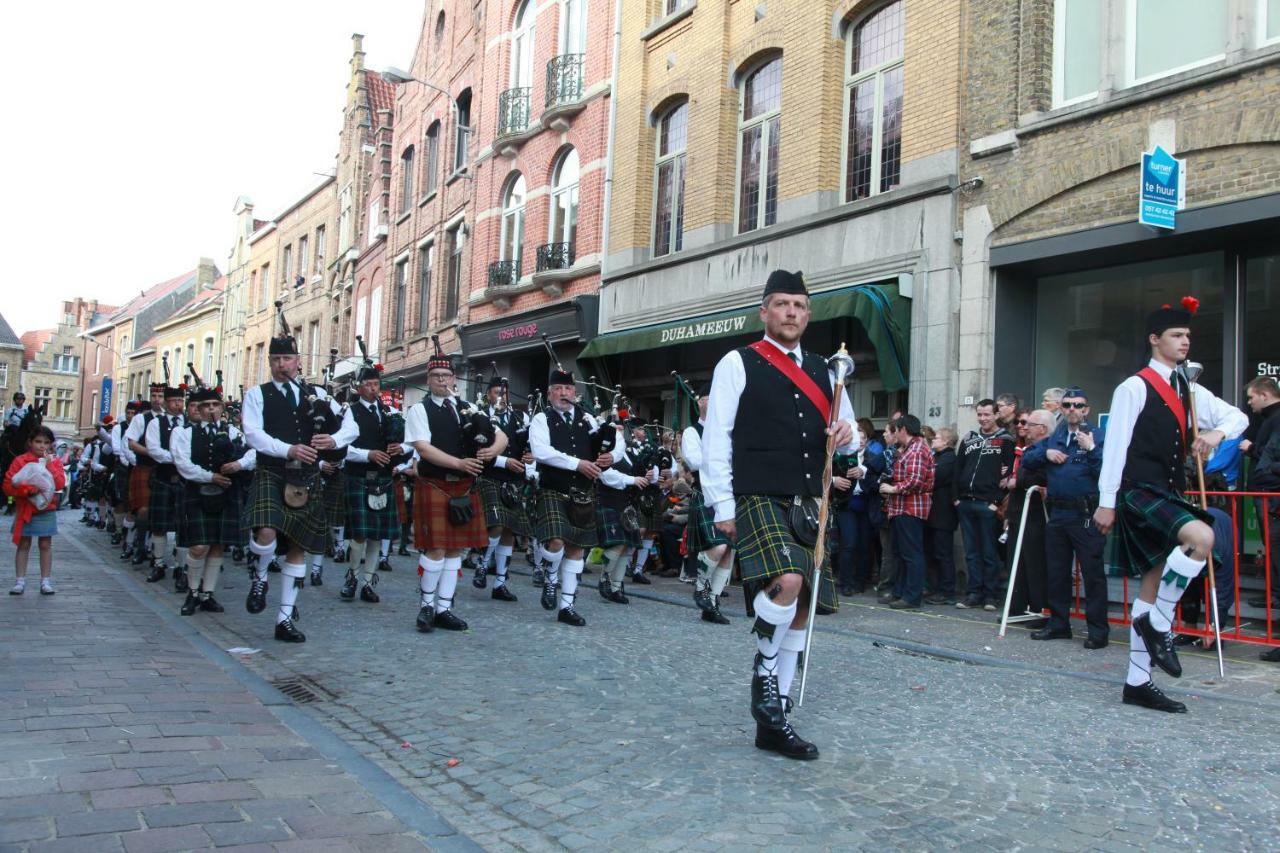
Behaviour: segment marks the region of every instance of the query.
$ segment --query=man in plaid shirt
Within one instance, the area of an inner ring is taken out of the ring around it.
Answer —
[[[919,419],[907,413],[891,422],[893,440],[898,448],[893,464],[890,481],[880,485],[880,493],[884,498],[884,510],[889,520],[895,558],[899,564],[893,599],[888,606],[894,609],[919,609],[923,592],[925,565],[923,542],[925,522],[930,512],[935,473],[933,456],[927,442],[922,438]]]

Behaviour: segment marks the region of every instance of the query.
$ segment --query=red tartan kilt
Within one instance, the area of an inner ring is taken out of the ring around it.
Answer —
[[[398,519],[400,524],[402,525],[412,522],[411,511],[410,505],[406,503],[404,495],[404,489],[405,481],[396,478],[393,485]]]
[[[148,509],[150,498],[150,476],[154,466],[139,466],[134,467],[130,474],[128,493],[128,507],[131,512],[137,512]]]
[[[473,478],[452,482],[420,477],[415,480],[413,506],[414,545],[421,551],[433,549],[455,550],[486,547],[488,538],[478,489]],[[470,501],[473,513],[471,521],[465,525],[455,525],[448,518],[448,502],[450,497],[460,497],[466,493],[471,488]]]

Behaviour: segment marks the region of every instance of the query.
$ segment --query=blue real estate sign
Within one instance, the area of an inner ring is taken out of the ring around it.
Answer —
[[[1174,158],[1159,145],[1154,150],[1143,154],[1141,163],[1139,220],[1140,224],[1174,230],[1176,211],[1185,207],[1185,186],[1186,176],[1185,161]]]

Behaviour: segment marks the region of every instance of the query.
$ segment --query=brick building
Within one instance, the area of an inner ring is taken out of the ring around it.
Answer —
[[[105,341],[101,341],[92,332],[105,322],[119,309],[115,306],[84,303],[80,309],[84,314],[85,330],[80,334],[82,350],[77,422],[78,429],[82,435],[90,434],[103,414],[114,413],[116,399],[121,392],[114,386],[114,353],[111,346],[111,337],[108,333]]]
[[[813,318],[805,345],[825,354],[846,341],[859,367],[852,400],[859,413],[883,419],[910,394],[910,406],[928,421],[943,422],[952,402],[956,340],[952,314],[960,285],[955,237],[962,30],[961,4],[914,0],[781,0],[760,5],[720,0],[623,0],[617,79],[618,99],[598,337],[584,351],[612,381],[621,382],[651,416],[670,406],[670,370],[704,383],[723,352],[759,336],[759,294],[771,269],[802,270],[813,295]]]
[[[44,421],[59,439],[76,440],[92,436],[92,423],[81,423],[82,375],[82,362],[85,352],[85,342],[81,335],[93,326],[95,320],[101,317],[97,301],[78,298],[63,302],[60,319],[56,327],[24,333],[21,338],[25,351],[23,383],[28,402],[45,407],[47,413]],[[91,395],[86,410],[97,412],[100,390],[95,388],[86,392]],[[102,306],[103,310],[114,311],[114,307]]]
[[[25,348],[21,340],[1,314],[0,317],[0,405],[6,408],[12,404],[12,395],[22,390],[21,377],[25,359]]]
[[[250,242],[254,234],[269,223],[254,217],[254,204],[248,196],[239,196],[233,208],[235,222],[231,249],[228,256],[228,267],[220,324],[221,365],[224,375],[226,393],[233,398],[239,398],[239,386],[244,384],[245,354],[249,349],[245,343],[249,302],[252,295],[250,288],[253,260]],[[323,247],[317,246],[315,250],[318,255],[323,255]]]
[[[1149,310],[1189,294],[1201,299],[1191,357],[1205,364],[1204,383],[1230,401],[1243,403],[1242,384],[1260,373],[1280,374],[1275,328],[1280,328],[1280,110],[1280,11],[1275,3],[1232,0],[1180,5],[1176,16],[1152,0],[1101,0],[1091,3],[972,0],[969,11],[964,153],[961,161],[963,258],[958,354],[960,403],[1006,389],[1036,400],[1042,388],[1077,383],[1095,397],[1094,413],[1104,412],[1112,388],[1146,358],[1142,319]],[[1137,224],[1141,155],[1158,145],[1186,163],[1186,203],[1171,231]]]

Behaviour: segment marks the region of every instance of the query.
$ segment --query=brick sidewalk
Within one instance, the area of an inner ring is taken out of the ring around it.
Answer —
[[[323,752],[280,720],[284,712],[302,713],[282,697],[265,705],[240,678],[208,656],[223,653],[182,634],[180,626],[151,609],[96,560],[89,560],[65,536],[55,539],[55,597],[40,596],[34,554],[26,595],[0,597],[0,851],[168,851],[211,847],[260,851],[407,851],[471,846],[421,802],[380,782],[374,766],[322,743]],[[11,585],[14,546],[4,523],[0,554],[4,590]],[[59,518],[64,527],[77,522],[69,511]]]

